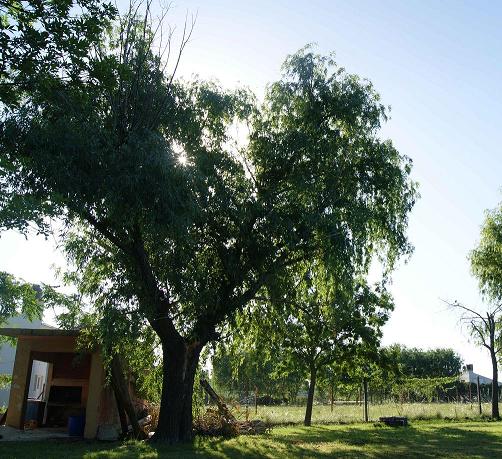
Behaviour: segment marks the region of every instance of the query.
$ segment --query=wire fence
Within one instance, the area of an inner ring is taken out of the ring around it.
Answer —
[[[442,380],[440,384],[434,384],[429,380],[413,381],[385,388],[370,388],[368,396],[368,419],[376,422],[380,417],[397,416],[405,416],[411,420],[440,419],[475,419],[491,413],[491,385],[479,385],[479,398],[477,384],[464,382],[454,378]],[[306,390],[299,391],[293,400],[261,393],[257,390],[250,392],[247,388],[242,391],[219,393],[238,419],[261,419],[273,425],[302,423],[305,415],[307,396]],[[364,421],[364,412],[363,393],[360,387],[355,386],[337,393],[333,390],[319,390],[316,395],[312,412],[312,423],[350,423]],[[499,402],[502,395],[499,390]],[[209,399],[205,404],[209,406]]]

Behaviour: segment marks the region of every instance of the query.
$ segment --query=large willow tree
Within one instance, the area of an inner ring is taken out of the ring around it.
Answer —
[[[119,28],[89,49],[82,78],[60,78],[48,75],[39,86],[29,88],[19,106],[3,109],[0,130],[0,216],[3,228],[26,229],[35,222],[40,232],[49,232],[48,219],[57,218],[64,247],[81,292],[91,297],[103,316],[139,317],[156,332],[162,345],[164,371],[160,414],[155,439],[175,443],[192,437],[192,399],[194,376],[201,351],[207,343],[218,339],[220,328],[282,272],[305,260],[321,256],[328,269],[351,272],[357,266],[367,265],[374,254],[379,254],[389,270],[398,257],[411,251],[405,233],[408,215],[416,198],[415,185],[410,179],[411,161],[377,135],[387,113],[370,83],[346,73],[331,60],[303,49],[286,60],[281,79],[269,86],[261,105],[247,91],[225,91],[213,83],[176,81],[167,71],[147,22],[132,15],[121,20]],[[235,134],[235,125],[250,128],[245,142]]]

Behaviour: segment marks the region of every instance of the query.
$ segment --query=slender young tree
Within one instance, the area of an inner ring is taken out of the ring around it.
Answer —
[[[449,305],[453,308],[461,311],[461,322],[467,326],[471,335],[477,343],[487,349],[490,355],[492,367],[492,402],[491,415],[493,419],[500,419],[499,408],[498,358],[502,349],[502,336],[500,327],[502,316],[502,304],[496,306],[490,310],[479,312],[474,309],[456,302]]]
[[[285,372],[302,372],[308,381],[308,391],[304,425],[311,426],[314,396],[317,380],[331,364],[340,367],[344,364],[354,360],[358,354],[377,354],[382,332],[381,328],[386,322],[393,307],[390,295],[381,288],[373,289],[360,280],[341,282],[336,280],[321,263],[303,263],[301,268],[294,271],[278,295],[275,291],[251,308],[252,323],[247,337],[258,341],[263,335],[268,337],[269,352],[282,357],[282,364]]]
[[[487,348],[490,353],[492,364],[493,380],[492,395],[492,418],[499,418],[498,395],[499,391],[498,382],[498,360],[500,351],[502,347],[502,338],[501,331],[502,319],[501,315],[502,307],[502,204],[496,208],[487,212],[481,230],[481,237],[477,246],[470,254],[471,269],[474,275],[478,280],[481,293],[487,301],[491,304],[491,308],[482,313],[476,311],[457,304],[464,312],[464,320],[468,321],[471,329],[481,345]]]
[[[158,334],[163,354],[163,381],[160,414],[155,440],[177,442],[192,438],[192,401],[194,377],[201,351],[207,343],[219,339],[221,328],[283,271],[315,256],[323,256],[328,267],[349,272],[378,253],[386,260],[389,271],[397,258],[411,251],[405,232],[409,214],[416,198],[416,186],[410,179],[411,161],[396,150],[390,141],[381,141],[377,134],[387,112],[371,84],[339,69],[331,58],[317,56],[307,48],[287,59],[281,79],[270,86],[261,106],[245,91],[226,92],[213,83],[176,81],[158,52],[148,10],[142,19],[137,13],[122,18],[118,26],[87,51],[85,78],[76,81],[47,76],[44,84],[29,88],[23,106],[2,111],[0,130],[0,220],[2,227],[26,230],[33,221],[41,232],[49,232],[48,218],[58,218],[65,252],[79,279],[80,292],[89,296],[103,314],[139,317]],[[231,128],[240,122],[249,126],[249,137],[243,146],[233,137]],[[191,34],[187,28],[184,44]]]

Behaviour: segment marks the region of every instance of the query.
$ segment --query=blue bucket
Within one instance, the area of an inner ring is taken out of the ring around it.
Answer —
[[[84,433],[85,421],[85,417],[84,415],[81,415],[77,416],[70,416],[68,419],[68,430],[69,436],[82,437]]]

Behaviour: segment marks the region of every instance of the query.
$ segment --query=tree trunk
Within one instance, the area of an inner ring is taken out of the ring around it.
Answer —
[[[366,378],[364,379],[363,380],[363,387],[364,407],[364,421],[367,422],[368,422],[369,418],[368,417],[368,383]]]
[[[187,344],[178,342],[176,346],[171,343],[162,343],[163,355],[163,380],[161,401],[158,424],[152,440],[171,443],[171,444],[190,441],[193,437],[192,420],[192,404],[194,380],[202,346],[198,342]]]
[[[498,384],[498,372],[497,355],[492,349],[490,353],[491,354],[492,366],[492,419],[499,419],[500,417],[499,411],[498,392],[499,391]]]
[[[477,394],[479,411],[479,415],[483,414],[482,413],[482,404],[480,387],[480,383],[479,374],[477,377]]]
[[[314,367],[312,367],[310,373],[310,380],[308,392],[306,411],[305,415],[304,424],[306,426],[311,426],[312,411],[313,405],[314,395],[316,380],[316,373],[317,369]]]
[[[120,396],[119,396],[115,390],[114,390],[118,413],[121,427],[122,434],[125,438],[128,434],[128,425],[126,412],[121,402]]]
[[[249,380],[247,380],[246,385],[245,405],[246,407],[246,421],[250,420],[249,419]]]

